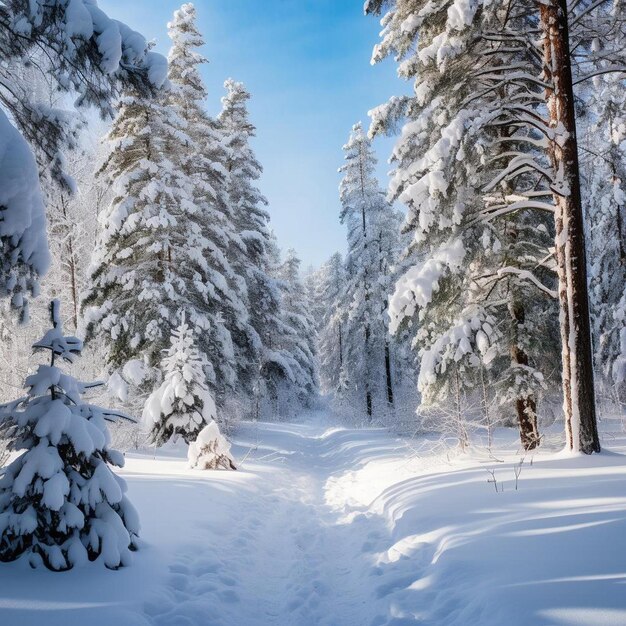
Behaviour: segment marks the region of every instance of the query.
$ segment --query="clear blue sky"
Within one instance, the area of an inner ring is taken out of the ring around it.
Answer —
[[[345,249],[345,231],[338,219],[339,210],[337,169],[342,163],[342,146],[346,141],[352,125],[360,120],[368,124],[367,111],[406,88],[396,76],[393,62],[371,67],[370,62],[372,48],[379,39],[380,24],[377,19],[363,16],[363,0],[197,0],[198,23],[207,43],[203,51],[211,63],[203,68],[209,94],[208,109],[213,114],[219,110],[223,81],[229,77],[244,82],[252,94],[250,110],[258,134],[254,146],[265,171],[259,186],[269,200],[273,227],[283,248],[294,247],[302,257],[304,266],[320,264],[335,251]],[[150,39],[156,39],[158,51],[166,53],[169,47],[166,24],[181,2],[174,0],[100,0],[98,4],[113,17],[123,20]],[[383,139],[376,142],[381,184],[387,186],[388,156],[394,141]]]

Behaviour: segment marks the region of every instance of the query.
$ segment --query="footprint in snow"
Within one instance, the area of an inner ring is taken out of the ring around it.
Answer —
[[[391,593],[400,589],[404,589],[411,585],[415,580],[415,574],[411,574],[413,575],[401,577],[388,582],[378,587],[376,591],[377,598],[383,598]]]
[[[193,565],[192,569],[194,576],[201,576],[207,574],[212,574],[217,572],[220,568],[220,564],[212,560],[205,561],[201,560]]]
[[[240,597],[236,592],[231,589],[219,591],[218,595],[222,601],[229,603],[236,603],[240,601]]]

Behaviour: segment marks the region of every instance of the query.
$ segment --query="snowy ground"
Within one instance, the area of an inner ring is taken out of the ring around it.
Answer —
[[[588,458],[541,454],[524,459],[516,490],[515,469],[521,457],[501,449],[495,457],[425,453],[429,442],[394,439],[383,431],[338,429],[318,416],[299,424],[251,424],[241,427],[233,450],[244,465],[239,472],[204,472],[187,470],[182,454],[129,455],[125,471],[131,498],[141,513],[144,544],[133,566],[113,573],[93,567],[61,574],[27,570],[16,564],[0,566],[0,624],[8,626],[104,625],[209,626],[368,626],[426,624],[451,626],[555,625],[578,624],[592,626],[626,624],[626,458],[618,439],[612,451]]]

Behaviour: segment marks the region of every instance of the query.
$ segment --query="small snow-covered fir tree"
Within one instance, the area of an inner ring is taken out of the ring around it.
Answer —
[[[150,428],[150,438],[157,445],[162,445],[174,437],[182,437],[186,443],[190,443],[196,439],[202,429],[208,424],[218,419],[214,400],[205,382],[206,376],[203,369],[204,361],[196,346],[195,334],[183,315],[179,326],[172,332],[170,345],[161,363],[164,376],[163,382],[147,399],[143,414],[144,423]]]
[[[109,448],[110,438],[106,423],[121,417],[105,409],[85,403],[82,396],[90,386],[63,372],[57,365],[58,359],[72,363],[81,352],[82,344],[77,338],[63,335],[58,301],[53,301],[50,306],[52,327],[32,348],[36,350],[50,350],[51,365],[40,365],[36,373],[26,378],[27,396],[0,408],[3,424],[15,437],[13,449],[25,449],[4,471],[0,479],[0,560],[8,562],[25,556],[33,568],[41,564],[53,570],[64,570],[97,560],[109,568],[115,569],[130,563],[130,552],[135,549],[139,525],[137,513],[125,496],[126,483],[111,471],[110,466],[123,467],[124,455]]]
[[[237,470],[235,462],[230,450],[231,446],[227,439],[222,435],[216,422],[212,419],[200,432],[196,440],[189,445],[188,454],[189,463],[191,468],[205,470],[216,469]]]

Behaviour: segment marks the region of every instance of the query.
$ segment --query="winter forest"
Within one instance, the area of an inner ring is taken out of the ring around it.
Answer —
[[[106,0],[0,0],[0,624],[8,626],[395,626],[626,625],[626,99],[626,7],[621,0],[369,0],[270,0],[261,7],[241,0],[186,3]]]

